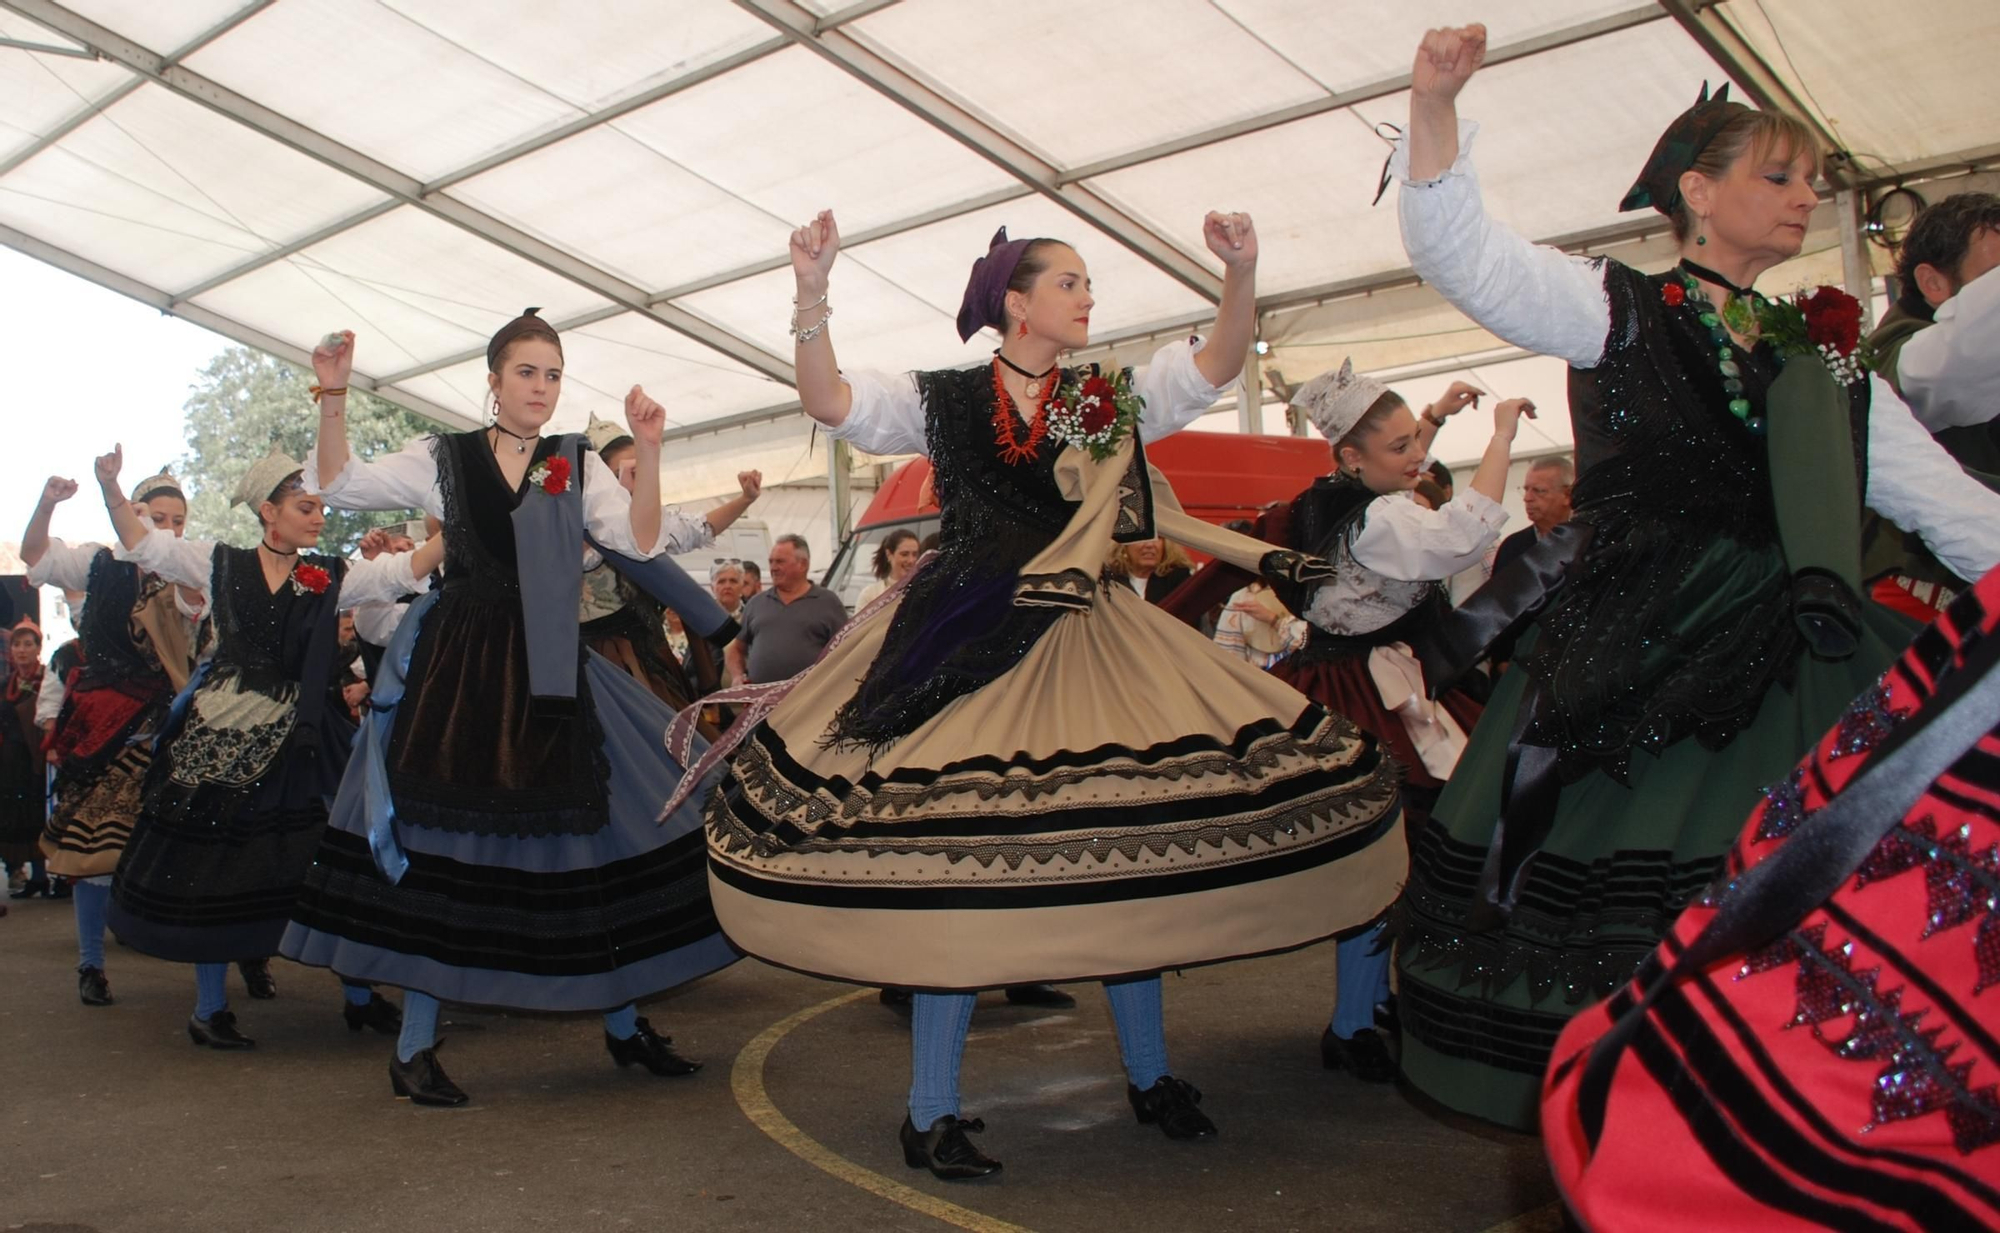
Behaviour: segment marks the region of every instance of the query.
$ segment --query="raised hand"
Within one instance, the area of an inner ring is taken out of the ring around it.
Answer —
[[[52,475],[46,480],[41,499],[42,505],[51,507],[69,499],[78,491],[78,483],[73,480]]]
[[[1485,392],[1463,381],[1454,381],[1448,390],[1428,409],[1437,419],[1444,419],[1468,407],[1476,407]]]
[[[762,476],[760,471],[752,470],[739,473],[737,477],[742,494],[748,501],[755,502],[761,495]]]
[[[1463,27],[1432,29],[1426,32],[1417,51],[1412,72],[1412,92],[1417,99],[1445,103],[1451,103],[1485,60],[1487,32],[1483,25],[1477,23]]]
[[[626,422],[635,442],[656,446],[660,444],[664,426],[665,414],[662,406],[644,392],[640,386],[634,385],[625,398]]]
[[[1204,218],[1203,233],[1206,245],[1225,265],[1230,267],[1252,265],[1256,262],[1258,254],[1257,239],[1253,223],[1249,215],[1244,213],[1225,213],[1212,211]]]
[[[340,331],[326,335],[312,353],[312,363],[317,384],[326,389],[345,388],[349,383],[353,361],[355,336],[352,331]]]
[[[821,211],[813,220],[792,232],[789,251],[798,287],[816,297],[826,290],[829,274],[840,247],[840,238],[833,212],[829,209]]]
[[[372,560],[388,549],[391,543],[391,536],[389,531],[383,528],[376,528],[368,531],[358,540],[357,549],[364,560]]]
[[[1499,402],[1494,409],[1495,434],[1511,439],[1518,430],[1519,422],[1523,416],[1530,419],[1537,418],[1536,409],[1531,400],[1524,398],[1511,398]]]
[[[117,444],[111,452],[98,456],[94,463],[94,472],[101,487],[114,492],[118,491],[118,481],[122,466],[122,444]]]

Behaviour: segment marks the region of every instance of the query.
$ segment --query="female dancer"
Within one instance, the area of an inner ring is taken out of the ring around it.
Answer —
[[[48,882],[38,843],[45,820],[47,777],[41,732],[34,719],[44,673],[41,660],[42,632],[26,617],[8,631],[4,705],[0,705],[0,860],[13,868],[32,868],[29,885]]]
[[[859,608],[864,608],[894,586],[905,581],[914,571],[920,554],[919,539],[915,532],[905,528],[897,528],[886,535],[874,554],[871,567],[876,580],[863,590],[857,602]]]
[[[263,533],[255,549],[191,540],[149,528],[116,495],[122,450],[100,456],[95,467],[121,544],[116,555],[174,583],[202,587],[211,597],[217,639],[190,695],[160,741],[139,818],[116,870],[109,922],[122,943],[157,957],[195,965],[198,1001],[187,1030],[195,1045],[231,1050],[253,1047],[228,1008],[224,980],[230,961],[259,960],[275,952],[327,821],[326,803],[341,782],[354,730],[326,704],[342,604],[386,602],[423,588],[443,549],[436,538],[416,553],[384,555],[354,565],[336,556],[301,553],[317,545],[325,517],[321,500],[303,489],[300,465],[275,448],[246,471],[231,503],[255,506]],[[392,1033],[400,1026],[395,1008],[363,985],[348,984],[344,1012],[348,1027]]]
[[[1163,347],[1130,387],[1145,400],[1135,427],[1123,410],[1098,454],[1055,440],[1057,395],[1084,407],[1083,381],[1126,379],[1059,370],[1060,353],[1087,344],[1092,295],[1082,256],[1058,240],[996,240],[975,266],[958,322],[962,339],[989,325],[1004,335],[992,365],[895,377],[839,369],[828,332],[827,278],[840,242],[830,211],[793,234],[791,256],[799,294],[796,360],[804,409],[836,436],[873,453],[924,452],[935,466],[944,532],[939,554],[842,632],[817,665],[730,733],[743,741],[729,782],[708,801],[712,894],[732,940],[755,956],[841,980],[914,988],[912,1089],[900,1136],[908,1165],[954,1180],[999,1169],[965,1137],[984,1125],[959,1117],[958,1070],[975,990],[1037,980],[1106,980],[1137,1119],[1179,1139],[1215,1134],[1195,1088],[1171,1072],[1166,1055],[1158,971],[1309,943],[1371,919],[1387,905],[1405,866],[1392,770],[1352,727],[1175,623],[1125,587],[1097,582],[1110,540],[1167,534],[1280,576],[1299,577],[1323,567],[1188,518],[1136,448],[1190,423],[1237,373],[1250,339],[1257,239],[1247,216],[1209,214],[1204,238],[1228,270],[1214,338]],[[1107,413],[1108,386],[1090,385],[1095,409]]]
[[[651,693],[581,645],[576,619],[585,533],[606,551],[649,557],[661,545],[658,452],[663,410],[635,386],[626,400],[638,464],[630,496],[580,436],[542,437],[561,391],[562,349],[555,331],[530,310],[495,333],[487,352],[495,419],[486,429],[420,440],[398,454],[366,463],[349,456],[344,410],[354,336],[332,336],[314,354],[320,401],[319,441],[305,468],[305,487],[346,508],[421,508],[444,522],[444,584],[414,604],[380,667],[370,716],[281,951],[297,961],[330,967],[346,979],[404,987],[403,1030],[389,1069],[394,1093],[429,1105],[466,1102],[436,1060],[436,1018],[440,1001],[540,1010],[604,1012],[605,1044],[614,1061],[670,1077],[698,1070],[637,1014],[635,1001],[733,962],[708,905],[698,813],[691,808],[661,826],[655,814],[681,777],[658,740],[672,716]]]
[[[1494,407],[1495,429],[1466,492],[1432,510],[1410,495],[1425,476],[1424,460],[1443,419],[1477,400],[1471,388],[1414,416],[1403,398],[1371,378],[1354,374],[1350,362],[1301,386],[1292,399],[1332,444],[1335,468],[1288,505],[1260,516],[1256,537],[1325,558],[1336,570],[1332,581],[1305,587],[1277,584],[1276,596],[1309,624],[1308,643],[1273,666],[1274,674],[1379,740],[1394,754],[1403,772],[1403,806],[1408,827],[1422,827],[1482,711],[1462,690],[1448,689],[1436,704],[1427,699],[1423,674],[1408,645],[1448,611],[1447,580],[1484,559],[1506,519],[1502,500],[1519,419],[1535,410],[1525,399],[1507,399]],[[1379,926],[1340,941],[1337,950],[1335,1011],[1320,1043],[1323,1064],[1371,1082],[1393,1082],[1396,1066],[1375,1025],[1376,1007],[1390,1005],[1389,954]],[[1168,611],[1191,622],[1244,578],[1240,572],[1213,561],[1167,602]]]
[[[1745,810],[1890,662],[1910,627],[1858,598],[1860,502],[1913,531],[1968,578],[2000,561],[2000,499],[1962,475],[1887,386],[1802,347],[1788,359],[1759,324],[1776,310],[1748,289],[1759,273],[1798,253],[1815,204],[1812,135],[1790,117],[1704,97],[1664,134],[1624,204],[1668,213],[1682,242],[1680,267],[1657,276],[1532,246],[1485,216],[1453,99],[1484,58],[1484,28],[1430,31],[1416,56],[1408,142],[1394,154],[1404,238],[1417,272],[1469,316],[1511,343],[1568,360],[1580,468],[1571,527],[1546,539],[1471,602],[1540,599],[1538,580],[1569,571],[1501,685],[1416,848],[1398,936],[1405,1071],[1419,1087],[1453,1107],[1512,1125],[1532,1124],[1538,1082],[1564,1020],[1629,977],[1690,896],[1713,876]]]
[[[204,613],[208,600],[198,589],[173,585],[115,557],[110,549],[96,544],[69,545],[48,534],[54,508],[78,491],[74,480],[50,477],[23,539],[21,553],[30,581],[88,593],[77,626],[88,656],[70,680],[49,746],[55,762],[55,806],[41,840],[51,873],[76,879],[75,908],[79,945],[79,998],[88,1006],[113,1002],[104,969],[104,932],[114,870],[138,812],[153,743],[176,691],[185,685],[192,671],[193,626]],[[178,537],[185,532],[187,505],[177,480],[164,472],[144,479],[131,491],[131,513],[154,528]]]

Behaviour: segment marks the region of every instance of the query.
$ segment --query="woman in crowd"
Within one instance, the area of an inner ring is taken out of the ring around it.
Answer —
[[[872,559],[871,568],[875,578],[862,592],[857,602],[857,611],[881,596],[892,586],[908,578],[914,571],[920,555],[919,537],[909,528],[896,528],[888,533],[877,547]]]
[[[305,465],[305,488],[346,509],[422,509],[443,522],[444,583],[411,607],[383,661],[366,726],[281,952],[353,980],[405,988],[402,1031],[389,1069],[393,1093],[428,1105],[462,1105],[468,1098],[438,1064],[436,1026],[441,1002],[603,1015],[604,1044],[614,1063],[671,1078],[698,1070],[639,1014],[636,1001],[727,965],[737,957],[719,935],[707,897],[699,818],[692,808],[660,824],[657,811],[682,776],[659,742],[672,715],[653,693],[583,645],[577,620],[585,540],[637,567],[663,550],[658,447],[664,411],[635,386],[626,399],[636,465],[630,494],[579,434],[542,435],[560,397],[564,358],[558,334],[531,310],[498,330],[486,349],[494,416],[484,429],[423,439],[371,463],[350,456],[344,414],[354,335],[331,335],[314,354],[320,415],[319,443]]]
[[[1082,256],[1064,242],[997,238],[973,269],[957,325],[962,339],[990,326],[1003,336],[991,366],[890,376],[839,368],[831,341],[828,279],[840,242],[830,211],[793,233],[795,359],[804,409],[835,436],[872,453],[925,453],[935,467],[943,533],[939,554],[873,617],[849,625],[806,675],[753,704],[729,781],[708,799],[712,891],[731,940],[757,957],[842,980],[913,989],[912,1084],[900,1135],[906,1163],[950,1180],[988,1175],[1001,1167],[967,1139],[984,1124],[961,1117],[957,1078],[975,991],[1027,981],[1102,979],[1113,1008],[1133,1114],[1178,1140],[1215,1134],[1196,1089],[1168,1066],[1158,971],[1308,943],[1370,920],[1387,905],[1404,864],[1391,772],[1370,741],[1277,681],[1222,653],[1121,586],[1097,583],[1110,542],[1168,534],[1281,577],[1307,577],[1316,565],[1181,515],[1163,479],[1147,472],[1139,447],[1193,421],[1237,373],[1250,340],[1257,238],[1247,216],[1209,214],[1203,235],[1227,272],[1214,338],[1165,346],[1138,375],[1061,369],[1060,354],[1086,344],[1093,297]]]
[[[1856,353],[1860,305],[1828,287],[1802,310],[1752,291],[1757,276],[1799,253],[1816,198],[1813,135],[1795,118],[1704,96],[1663,133],[1623,205],[1667,214],[1682,248],[1678,266],[1658,274],[1533,246],[1485,214],[1470,155],[1475,126],[1458,121],[1455,99],[1485,57],[1485,30],[1478,26],[1427,33],[1414,61],[1410,124],[1390,163],[1414,270],[1474,320],[1511,344],[1568,361],[1579,470],[1572,516],[1460,611],[1493,635],[1546,596],[1548,580],[1560,578],[1417,844],[1397,942],[1406,1075],[1449,1106],[1512,1125],[1532,1125],[1539,1081],[1563,1022],[1628,978],[1685,904],[1716,872],[1745,810],[1891,661],[1913,627],[1858,597],[1862,501],[1923,539],[1968,578],[2000,562],[2000,498],[1968,479]]]
[[[260,961],[275,952],[326,825],[327,805],[345,770],[354,730],[342,713],[328,707],[328,688],[337,660],[341,608],[359,603],[388,601],[423,588],[443,549],[437,538],[415,553],[381,555],[358,564],[315,551],[325,519],[321,499],[303,489],[300,464],[274,448],[245,471],[232,503],[254,507],[262,530],[257,546],[245,548],[188,539],[147,526],[117,494],[120,449],[98,458],[95,470],[120,541],[117,555],[170,582],[199,588],[212,597],[213,648],[159,743],[138,819],[116,870],[108,922],[122,943],[144,953],[194,966],[198,1000],[186,1028],[195,1045],[232,1051],[253,1047],[228,1006],[224,979],[230,962]],[[361,983],[345,984],[347,1027],[393,1033],[400,1025],[396,1009]]]
[[[207,598],[199,589],[173,584],[115,557],[111,549],[95,544],[70,545],[48,533],[54,509],[78,492],[76,481],[50,476],[23,539],[20,555],[29,568],[28,581],[86,593],[77,628],[88,651],[79,668],[64,677],[64,699],[50,738],[56,802],[40,841],[52,874],[76,879],[74,906],[79,944],[78,993],[85,1005],[108,1005],[113,1001],[105,971],[104,933],[113,873],[137,816],[153,745],[176,691],[186,685],[193,669],[194,626],[206,610]],[[143,523],[174,536],[184,535],[188,505],[176,478],[163,472],[140,481],[129,494],[131,511]]]

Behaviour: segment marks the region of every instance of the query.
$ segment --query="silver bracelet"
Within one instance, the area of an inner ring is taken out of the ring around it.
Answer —
[[[789,323],[788,333],[794,337],[798,337],[800,332],[798,322],[801,312],[808,312],[815,308],[827,305],[828,299],[828,293],[823,292],[822,296],[814,303],[801,307],[794,296],[792,300],[792,310]],[[829,307],[827,315],[832,315]]]
[[[824,333],[834,311],[829,306],[820,320],[812,326],[802,331],[797,329],[795,323],[792,332],[796,344],[802,345],[808,344]]]

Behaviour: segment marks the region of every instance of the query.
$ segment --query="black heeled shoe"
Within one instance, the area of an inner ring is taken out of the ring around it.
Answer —
[[[911,1016],[913,1009],[913,991],[907,988],[885,987],[880,992],[878,1000],[880,1004],[903,1016]]]
[[[979,1133],[986,1129],[982,1119],[969,1120],[950,1115],[937,1119],[928,1130],[918,1131],[907,1113],[899,1133],[907,1167],[914,1169],[927,1169],[937,1178],[948,1181],[970,1180],[989,1176],[1003,1171],[1002,1162],[982,1154],[966,1137],[968,1132]]]
[[[1398,1068],[1381,1034],[1374,1028],[1365,1028],[1346,1039],[1335,1036],[1330,1026],[1323,1033],[1319,1044],[1324,1068],[1330,1070],[1347,1070],[1361,1081],[1379,1084],[1394,1083],[1398,1074]]]
[[[1173,1139],[1196,1139],[1214,1137],[1219,1133],[1214,1123],[1198,1109],[1202,1094],[1191,1084],[1169,1075],[1162,1077],[1150,1088],[1143,1092],[1128,1083],[1128,1099],[1141,1125],[1157,1124],[1166,1136]]]
[[[72,899],[73,893],[74,879],[59,877],[52,875],[47,893],[50,899]]]
[[[1043,983],[1008,986],[1005,991],[1006,1000],[1014,1005],[1053,1009],[1070,1009],[1076,1006],[1075,998],[1051,985]]]
[[[250,997],[257,1000],[272,1000],[278,996],[277,984],[269,969],[269,958],[241,961],[237,965]]]
[[[368,1004],[359,1006],[349,1003],[343,1003],[343,1018],[349,1030],[357,1033],[366,1028],[371,1028],[380,1034],[395,1035],[401,1031],[402,1018],[399,1008],[377,993],[372,992]]]
[[[106,1006],[114,1003],[105,973],[101,968],[86,965],[78,968],[78,989],[80,1001],[87,1006]]]
[[[187,1025],[188,1034],[195,1045],[221,1050],[243,1050],[255,1047],[255,1041],[238,1031],[234,1013],[224,1008],[205,1019],[191,1016]]]
[[[436,1057],[436,1046],[418,1052],[407,1064],[393,1054],[388,1068],[395,1097],[411,1100],[415,1104],[434,1107],[459,1107],[469,1102],[469,1096],[448,1078]]]
[[[23,900],[32,898],[38,895],[47,895],[50,891],[50,885],[47,877],[41,878],[30,878],[18,888],[9,891],[9,898]]]
[[[694,1074],[703,1068],[702,1062],[682,1057],[671,1048],[672,1037],[655,1034],[646,1018],[637,1018],[634,1036],[621,1040],[605,1032],[605,1044],[614,1062],[621,1068],[634,1064],[641,1065],[658,1077],[681,1077]]]

